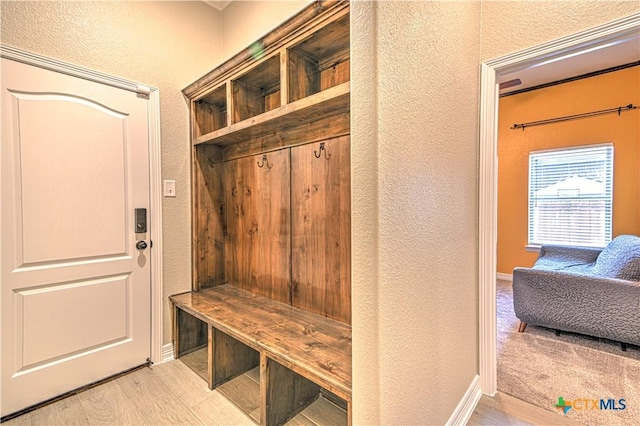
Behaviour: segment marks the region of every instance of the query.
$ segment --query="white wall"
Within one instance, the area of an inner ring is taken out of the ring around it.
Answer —
[[[190,171],[190,154],[188,105],[181,93],[182,89],[217,65],[222,60],[221,13],[201,2],[75,1],[31,2],[8,2],[3,0],[1,6],[1,35],[2,43],[157,87],[160,91],[162,154],[162,178],[176,180],[177,198],[163,198],[164,280],[164,343],[169,342],[171,333],[168,295],[186,291],[191,288]]]
[[[352,3],[352,175],[354,382],[354,424],[444,424],[478,372],[477,313],[477,165],[480,2],[402,2]]]
[[[477,211],[478,96],[480,60],[493,58],[638,12],[640,2],[560,1],[530,2],[478,1],[460,2],[393,2],[352,2],[352,212],[354,375],[354,424],[442,424],[447,420],[478,370]]]
[[[611,1],[593,0],[587,1],[581,0],[565,1],[550,0],[544,1],[517,1],[511,2],[482,0],[482,22],[481,55],[482,61],[494,58],[584,30],[627,16],[640,12],[640,1]]]
[[[351,25],[351,181],[352,219],[351,223],[352,241],[352,317],[353,385],[352,389],[353,405],[353,424],[380,424],[380,373],[381,363],[378,355],[380,344],[378,325],[380,321],[379,308],[379,235],[378,112],[377,31],[377,10],[373,2],[353,2],[350,15]]]
[[[243,50],[308,5],[311,0],[279,1],[264,0],[266,1],[234,1],[224,8],[222,14],[223,18],[223,56],[226,60]]]

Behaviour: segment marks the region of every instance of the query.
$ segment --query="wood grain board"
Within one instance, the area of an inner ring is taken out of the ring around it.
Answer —
[[[350,237],[350,154],[349,137],[346,136],[317,143],[291,148],[292,238],[292,305],[349,324],[351,320]]]
[[[324,26],[319,30],[313,33],[303,41],[292,47],[294,49],[320,63],[329,61],[333,58],[338,58],[343,57],[343,53],[349,51],[350,43],[349,18],[349,14],[342,12],[340,18],[329,24]]]
[[[227,125],[227,104],[226,83],[213,91],[205,97],[198,100],[192,104],[192,109],[194,113],[194,127],[193,132],[195,137],[223,128]]]
[[[266,135],[284,129],[293,128],[300,124],[307,123],[314,120],[349,112],[350,108],[350,82],[346,82],[336,86],[274,109],[241,121],[236,121],[231,125],[195,138],[192,142],[196,145],[204,143],[209,143],[221,146],[236,143]],[[259,102],[260,106],[251,107],[256,110],[265,104],[261,97],[255,96],[255,102]],[[234,107],[235,111],[242,110],[242,105]]]
[[[248,139],[242,142],[237,143],[224,146],[223,151],[225,160],[231,160],[257,154],[319,141],[334,137],[348,135],[350,132],[350,114],[347,112],[330,116],[310,121],[306,123],[300,123],[296,126],[292,128],[286,128],[252,139]]]
[[[193,260],[193,288],[197,289],[210,287],[225,282],[224,265],[224,246],[225,238],[224,234],[225,218],[222,178],[224,171],[221,148],[207,145],[195,147],[192,171],[192,194],[193,210],[192,214],[193,230],[192,254]]]
[[[320,389],[317,385],[276,362],[263,352],[260,361],[260,391],[261,407],[260,417],[261,423],[267,425],[281,425],[295,416],[312,402],[320,396]]]
[[[211,379],[209,386],[212,389],[250,370],[259,365],[260,360],[259,353],[255,350],[215,328],[210,327],[210,363],[209,367],[213,374],[210,375]]]
[[[350,80],[350,60],[348,59],[325,69],[320,72],[320,90],[325,90],[332,87],[342,84]]]
[[[272,88],[279,86],[280,78],[280,60],[279,53],[268,57],[259,58],[260,54],[258,51],[256,54],[257,62],[241,76],[234,80],[237,81],[241,81],[252,86],[257,88],[265,93],[273,91]]]
[[[233,283],[243,289],[286,303],[290,302],[290,165],[289,152],[285,150],[239,159],[225,163],[224,185],[226,193],[226,212],[225,269],[228,282]]]
[[[280,62],[279,55],[275,55],[265,60],[242,76],[236,79],[231,81],[233,96],[233,122],[236,123],[242,121],[271,110],[280,106]]]
[[[176,328],[179,332],[176,337],[175,346],[174,348],[176,357],[179,357],[195,351],[207,345],[207,324],[195,317],[181,310],[176,310],[176,320],[177,324]]]
[[[320,91],[320,74],[317,62],[293,49],[288,53],[289,87],[289,102],[293,102],[301,99]]]
[[[351,401],[351,327],[346,324],[327,318],[263,297],[251,293],[230,285],[224,285],[204,290],[177,295],[170,298],[177,308],[203,320],[214,327],[258,351],[267,354],[273,360],[303,376],[349,402]]]
[[[259,88],[239,80],[232,83],[233,91],[233,122],[237,123],[265,112],[265,105],[264,98]]]

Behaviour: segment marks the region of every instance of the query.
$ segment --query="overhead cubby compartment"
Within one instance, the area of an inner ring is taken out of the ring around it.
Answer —
[[[208,143],[224,147],[235,144],[240,144],[246,141],[269,137],[286,138],[287,133],[297,128],[324,120],[329,120],[333,117],[337,117],[332,123],[341,123],[340,115],[349,114],[350,102],[350,82],[346,82],[298,101],[283,106],[262,114],[252,119],[239,122],[214,132],[195,137],[193,141],[194,145]],[[334,124],[328,123],[330,128]]]
[[[243,75],[232,81],[233,99],[233,123],[237,123],[272,110],[281,106],[280,93],[280,55],[276,54],[258,65]]]
[[[350,89],[350,55],[349,14],[343,3],[319,2],[332,16],[320,25],[313,26],[307,31],[265,47],[265,57],[256,59],[250,51],[236,59],[237,68],[223,66],[215,74],[218,78],[214,79],[207,76],[201,81],[194,83],[184,94],[194,93],[197,101],[192,103],[195,126],[192,139],[193,145],[208,144],[215,145],[224,149],[223,155],[225,159],[252,154],[266,150],[343,135],[349,133]],[[217,87],[211,93],[206,87]]]
[[[288,49],[288,102],[293,102],[344,83],[350,81],[350,64],[349,47],[350,43],[349,30],[349,16],[348,14],[316,31],[308,38]]]
[[[194,132],[196,137],[221,129],[227,126],[227,104],[226,83],[218,87],[193,103],[194,113]]]

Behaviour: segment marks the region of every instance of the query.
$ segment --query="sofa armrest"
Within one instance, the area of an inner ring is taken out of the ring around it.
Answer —
[[[542,245],[540,251],[539,256],[535,264],[536,267],[546,269],[563,269],[571,266],[593,264],[603,249],[588,247],[578,247],[559,245]]]

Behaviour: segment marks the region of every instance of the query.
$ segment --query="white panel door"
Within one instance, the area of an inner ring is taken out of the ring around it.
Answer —
[[[131,92],[2,58],[2,119],[0,236],[1,286],[1,412],[3,416],[146,362],[150,354],[150,249],[136,249],[136,242],[146,240],[147,233],[135,233],[134,208],[149,208],[149,171],[147,101]]]

